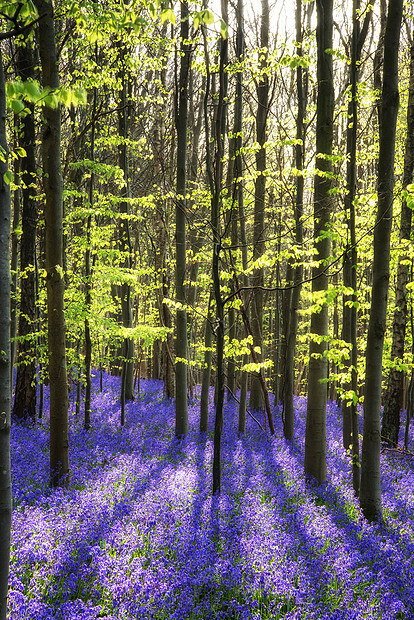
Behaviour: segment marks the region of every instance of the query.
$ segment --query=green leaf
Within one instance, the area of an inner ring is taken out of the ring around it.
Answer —
[[[24,83],[24,90],[23,94],[30,100],[34,102],[41,98],[41,93],[40,88],[38,83],[33,81],[28,81]]]
[[[170,21],[171,23],[175,25],[176,23],[176,18],[174,12],[170,9],[166,9],[161,12],[160,17],[162,25],[166,20]]]
[[[62,104],[66,107],[70,106],[72,102],[72,94],[70,90],[63,87],[60,91],[60,96],[59,98]]]
[[[11,170],[7,170],[4,174],[4,181],[6,185],[10,185],[13,180],[13,173]]]
[[[18,114],[24,110],[25,108],[24,102],[19,99],[13,99],[10,103],[12,111],[16,114]]]
[[[228,27],[226,23],[221,19],[220,20],[220,30],[221,36],[223,39],[227,39],[228,33]]]
[[[15,90],[15,86],[14,82],[7,82],[6,85],[6,96],[8,99],[12,99],[15,95],[16,91]]]
[[[200,18],[202,23],[208,24],[212,24],[214,21],[214,17],[213,13],[209,10],[203,10],[200,14]]]

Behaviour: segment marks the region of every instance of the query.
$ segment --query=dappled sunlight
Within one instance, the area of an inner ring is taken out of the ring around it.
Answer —
[[[275,408],[276,437],[267,436],[249,419],[245,436],[237,436],[237,405],[232,402],[226,405],[223,444],[222,495],[212,498],[212,434],[198,434],[198,401],[190,404],[190,434],[184,442],[174,439],[174,406],[163,398],[160,382],[141,381],[141,393],[127,405],[125,428],[120,428],[119,379],[105,376],[102,394],[95,377],[91,429],[84,432],[81,420],[70,414],[71,485],[68,491],[47,489],[47,419],[34,431],[18,425],[13,428],[13,479],[15,496],[9,605],[12,619],[95,619],[240,618],[385,619],[410,618],[414,613],[414,548],[413,461],[383,454],[384,526],[367,524],[353,495],[349,460],[340,443],[340,414],[332,402],[328,407],[328,482],[321,487],[307,487],[303,473],[303,439],[288,443],[283,439],[280,415]],[[306,400],[296,400],[297,437],[304,437]],[[35,467],[27,467],[30,458]]]

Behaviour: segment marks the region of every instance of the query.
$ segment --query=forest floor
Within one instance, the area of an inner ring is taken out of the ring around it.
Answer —
[[[279,411],[275,408],[276,437],[269,437],[249,418],[245,437],[237,437],[237,405],[227,403],[223,439],[222,496],[212,498],[212,433],[201,436],[198,431],[198,400],[190,404],[190,432],[184,443],[174,440],[174,403],[164,400],[161,382],[143,381],[135,401],[127,404],[125,427],[120,427],[119,379],[105,376],[102,393],[96,376],[93,385],[92,429],[85,431],[70,407],[71,484],[68,491],[48,489],[48,416],[34,429],[14,424],[12,431],[12,460],[14,501],[9,606],[9,617],[13,620],[224,619],[414,619],[414,458],[394,453],[382,454],[383,525],[368,525],[353,494],[349,459],[341,444],[341,414],[332,402],[328,408],[328,484],[310,489],[305,484],[303,470],[306,399],[296,399],[296,438],[292,444],[284,441]],[[414,437],[411,433],[409,450],[413,451]]]

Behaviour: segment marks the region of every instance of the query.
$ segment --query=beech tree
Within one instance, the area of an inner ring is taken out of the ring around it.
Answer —
[[[223,412],[225,388],[224,365],[224,338],[225,334],[224,317],[224,303],[221,290],[220,275],[220,261],[222,249],[221,215],[222,197],[223,163],[225,128],[228,84],[226,71],[228,62],[228,37],[222,32],[220,40],[219,59],[219,79],[218,100],[215,121],[214,143],[215,147],[214,166],[214,186],[211,198],[211,222],[213,238],[212,277],[216,310],[215,323],[216,349],[216,403],[214,435],[213,476],[213,494],[219,494],[221,489],[221,439],[223,424]],[[223,22],[228,24],[228,0],[221,0],[221,10]]]
[[[288,288],[284,293],[283,313],[284,317],[284,349],[282,391],[284,432],[286,439],[293,440],[294,430],[294,383],[296,342],[298,323],[298,312],[303,274],[303,264],[301,258],[296,257],[288,260],[286,280]],[[303,224],[304,178],[303,174],[304,164],[306,130],[305,121],[308,93],[308,71],[300,64],[303,57],[303,38],[304,20],[302,16],[302,0],[297,0],[295,17],[298,64],[296,70],[297,107],[296,122],[295,168],[296,168],[294,213],[295,225],[295,241],[299,249],[303,243]],[[305,16],[308,23],[314,5],[309,3]]]
[[[357,192],[357,147],[358,125],[358,86],[362,47],[366,37],[372,11],[369,7],[361,29],[360,21],[360,0],[353,0],[353,20],[351,40],[350,79],[350,88],[346,134],[347,146],[345,213],[348,230],[348,240],[343,262],[343,282],[347,291],[352,290],[351,294],[344,295],[343,314],[343,327],[342,334],[343,338],[350,346],[350,356],[343,362],[351,376],[344,388],[346,392],[342,402],[343,430],[343,443],[345,448],[352,446],[353,468],[353,484],[355,492],[359,493],[359,433],[357,407],[357,358],[358,354],[357,345],[357,247],[356,237],[355,202]]]
[[[320,484],[326,480],[326,414],[328,363],[326,355],[328,335],[328,305],[326,299],[328,285],[327,268],[331,253],[330,232],[330,220],[332,208],[332,198],[331,194],[334,93],[332,56],[333,22],[333,0],[317,0],[317,78],[318,84],[316,134],[316,171],[314,181],[314,265],[312,269],[312,302],[315,308],[311,316],[307,412],[305,448],[305,472],[308,477],[315,478]]]
[[[33,422],[36,416],[36,373],[37,359],[35,343],[36,317],[36,273],[35,269],[36,255],[37,206],[36,195],[35,121],[33,103],[27,101],[26,105],[29,112],[21,120],[21,135],[19,143],[24,152],[20,164],[22,187],[22,232],[20,246],[20,307],[18,331],[19,336],[15,393],[13,408],[13,416],[19,419],[27,419]],[[25,37],[16,43],[16,55],[17,75],[23,81],[34,79],[34,63],[33,42],[27,31]]]
[[[377,188],[378,200],[376,222],[374,233],[374,256],[372,272],[372,280],[371,303],[367,338],[364,407],[364,429],[362,449],[360,499],[361,507],[367,519],[371,522],[382,518],[380,458],[381,440],[380,422],[381,418],[381,394],[383,350],[385,332],[389,279],[390,243],[393,212],[394,169],[396,126],[399,105],[398,66],[399,44],[403,5],[403,0],[389,0],[384,42],[383,81],[382,89]]]
[[[63,248],[63,209],[62,194],[63,188],[61,170],[61,125],[60,108],[57,102],[55,106],[45,105],[43,112],[44,121],[42,135],[43,179],[45,195],[45,260],[46,264],[48,344],[50,399],[50,480],[52,486],[67,485],[69,481],[68,420],[68,390],[66,360],[66,341],[64,297]],[[56,50],[54,13],[52,3],[45,0],[33,0],[39,15],[39,53],[41,62],[43,87],[55,90],[59,88],[59,77]]]
[[[400,222],[400,232],[399,236],[402,252],[399,256],[397,271],[395,304],[392,331],[391,361],[393,365],[389,373],[384,401],[384,405],[381,435],[383,439],[393,446],[397,446],[400,424],[400,411],[402,407],[403,381],[405,374],[400,366],[403,362],[408,310],[407,287],[409,280],[409,257],[407,253],[411,236],[412,210],[407,193],[407,188],[413,181],[414,159],[414,42],[412,39],[410,49],[410,62],[409,91],[407,113],[407,132],[406,136],[403,175],[403,190],[405,194],[402,199]]]
[[[266,233],[265,229],[266,165],[266,148],[269,95],[269,78],[266,68],[269,43],[269,0],[261,0],[260,53],[260,74],[257,87],[256,138],[259,147],[256,154],[256,163],[257,177],[255,181],[254,207],[253,246],[253,260],[258,262],[264,253]],[[254,347],[263,348],[263,301],[264,269],[263,265],[255,265],[252,279],[253,291],[251,306],[251,324]],[[260,379],[253,374],[249,404],[252,409],[264,409],[264,404],[263,394]],[[263,357],[261,353],[259,360]]]
[[[178,91],[176,95],[177,164],[176,193],[177,191],[175,212],[176,220],[176,299],[178,305],[176,315],[176,362],[175,366],[176,378],[176,427],[175,431],[177,436],[185,436],[188,431],[187,378],[187,361],[188,357],[187,346],[187,333],[186,288],[185,284],[186,274],[186,183],[187,149],[188,90],[188,85],[190,68],[191,48],[189,41],[189,9],[187,0],[181,1],[180,52],[180,69]]]
[[[6,133],[6,99],[2,52],[0,47],[0,148],[1,152],[0,163],[0,620],[5,620],[7,615],[7,601],[9,566],[10,550],[10,539],[12,504],[11,489],[10,438],[11,419],[10,414],[11,397],[10,380],[11,353],[10,342],[10,256],[9,251],[11,215],[10,192],[10,178],[7,179],[8,169],[8,145]]]

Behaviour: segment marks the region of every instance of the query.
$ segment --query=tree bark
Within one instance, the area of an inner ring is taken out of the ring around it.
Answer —
[[[0,145],[3,155],[0,159],[0,620],[6,620],[10,549],[10,539],[12,506],[11,485],[10,443],[10,414],[11,400],[10,371],[11,362],[10,333],[10,293],[11,287],[10,264],[10,225],[11,211],[10,190],[9,185],[5,182],[4,175],[8,169],[8,146],[6,134],[6,98],[2,54],[0,48]]]
[[[216,342],[216,394],[215,398],[216,404],[214,434],[213,477],[213,494],[220,494],[221,488],[221,440],[223,424],[223,415],[225,384],[224,369],[224,306],[220,284],[220,254],[222,250],[220,224],[221,198],[223,171],[224,142],[227,96],[228,38],[221,37],[220,42],[219,87],[215,127],[214,189],[211,200],[211,222],[213,234],[213,252],[212,267],[213,287],[216,306],[215,328]],[[223,22],[228,24],[228,0],[221,0],[221,9]]]
[[[95,176],[93,167],[90,172],[89,187],[89,213],[86,220],[86,240],[85,263],[85,316],[84,325],[85,347],[85,389],[84,412],[84,426],[85,430],[89,429],[91,425],[91,384],[92,342],[90,328],[90,318],[92,302],[91,292],[92,288],[91,242],[92,214],[94,199],[94,184]],[[97,90],[94,86],[93,93],[91,116],[90,155],[91,162],[95,162],[95,121]]]
[[[357,189],[357,167],[356,163],[357,155],[358,110],[357,88],[359,81],[359,70],[362,46],[365,40],[369,22],[371,18],[372,10],[367,15],[361,32],[359,16],[360,8],[360,0],[353,0],[353,27],[351,45],[350,83],[351,91],[348,106],[347,133],[347,192],[344,205],[348,231],[348,243],[344,257],[343,272],[343,283],[346,288],[353,291],[349,294],[344,295],[343,314],[343,328],[342,337],[350,346],[350,357],[343,362],[350,375],[350,379],[344,386],[345,390],[352,393],[352,399],[344,398],[341,403],[343,423],[343,444],[346,449],[352,446],[353,489],[357,495],[359,491],[360,467],[359,458],[359,433],[357,409],[357,392],[358,388],[357,365],[357,296],[356,292],[357,284],[357,255],[355,211],[355,201]]]
[[[256,154],[256,168],[257,174],[255,185],[254,227],[253,232],[253,260],[258,261],[263,255],[265,251],[265,233],[266,155],[267,124],[269,91],[269,79],[267,73],[263,72],[259,79],[257,90],[257,99],[258,103],[256,121],[256,138],[260,147]],[[253,293],[251,307],[251,323],[254,347],[260,347],[263,354],[263,289],[256,288]],[[260,43],[262,61],[261,66],[262,71],[266,68],[269,43],[269,0],[261,0],[262,11],[261,18]],[[249,405],[251,409],[259,410],[264,408],[263,394],[258,376],[253,376],[252,380]],[[264,287],[264,267],[255,267],[252,278],[253,287]],[[259,354],[259,361],[262,361],[262,354]]]
[[[17,346],[15,341],[17,333],[17,286],[19,246],[19,231],[18,231],[20,220],[20,186],[13,191],[13,218],[11,236],[11,258],[10,262],[11,276],[11,308],[10,312],[11,316],[10,329],[11,345],[10,383],[11,389],[13,392],[13,371],[16,355]],[[14,174],[16,183],[19,176],[20,168],[19,158],[14,161]],[[20,124],[18,115],[14,115],[15,133],[18,129]]]
[[[311,316],[311,332],[305,448],[305,473],[308,479],[314,478],[319,483],[326,481],[326,411],[327,389],[326,383],[328,366],[326,356],[328,333],[328,305],[323,297],[328,288],[328,279],[325,271],[330,257],[331,245],[329,232],[332,207],[331,187],[334,97],[332,54],[325,50],[332,50],[333,20],[333,0],[317,0],[317,70],[318,88],[316,134],[316,164],[317,170],[314,181],[314,234],[315,264],[312,270],[312,294],[321,306],[320,311],[314,311]]]
[[[68,395],[65,340],[64,290],[63,257],[63,215],[61,161],[60,150],[61,122],[59,105],[55,108],[45,106],[43,113],[44,119],[42,142],[43,170],[43,181],[46,198],[45,207],[45,257],[47,277],[47,311],[48,333],[50,401],[50,481],[52,486],[67,486],[69,481],[68,416]],[[53,89],[59,88],[58,68],[56,50],[53,5],[45,0],[33,0],[41,19],[39,23],[39,47],[42,70],[43,86]]]
[[[21,161],[22,199],[22,232],[20,250],[20,308],[18,332],[19,338],[17,362],[17,369],[13,410],[13,416],[19,419],[25,419],[34,422],[36,417],[36,368],[37,364],[36,345],[34,334],[36,330],[36,294],[35,271],[36,237],[37,219],[35,137],[34,105],[27,101],[26,106],[30,111],[22,120],[22,137],[19,145],[24,148],[26,154]],[[17,74],[23,81],[34,78],[34,56],[31,42],[26,39],[25,43],[18,46],[16,54],[17,64]]]
[[[232,179],[231,234],[231,245],[234,249],[240,241],[240,236],[238,233],[238,222],[240,218],[240,209],[243,209],[244,198],[243,189],[243,160],[242,156],[243,136],[243,70],[242,66],[244,55],[244,11],[243,0],[238,0],[236,10],[236,20],[237,24],[236,35],[236,57],[240,67],[236,74],[236,81],[234,111],[233,138],[232,139],[234,164],[231,171]],[[236,375],[236,371],[237,365],[234,359],[228,359],[227,379],[228,393],[230,399],[236,392],[237,388]],[[230,343],[237,338],[237,315],[235,307],[231,306],[228,311],[229,323],[229,339]],[[242,429],[239,428],[239,432],[243,432],[244,424],[242,421]]]
[[[394,364],[403,361],[408,310],[407,297],[407,286],[409,279],[409,258],[405,252],[411,238],[412,209],[408,206],[406,198],[403,197],[401,209],[400,230],[400,242],[404,243],[403,252],[399,255],[397,271],[395,306],[393,321],[391,360]],[[403,380],[405,373],[394,366],[390,371],[387,387],[384,399],[384,405],[381,436],[386,441],[392,446],[397,446],[400,426],[400,411],[402,407]],[[414,156],[414,42],[412,40],[410,50],[410,71],[409,92],[407,114],[407,131],[405,147],[403,182],[403,189],[413,182]]]
[[[186,288],[185,284],[186,274],[186,219],[187,215],[186,202],[187,133],[188,103],[188,91],[189,75],[191,68],[191,49],[188,42],[189,36],[189,9],[187,0],[181,0],[181,30],[179,91],[177,95],[177,113],[176,117],[177,147],[176,210],[176,272],[175,276],[177,308],[176,319],[176,362],[175,369],[176,387],[175,391],[176,407],[175,433],[177,437],[187,436],[188,431],[187,375],[187,361],[188,357],[187,344],[187,331]]]
[[[381,519],[381,486],[380,463],[381,435],[380,430],[382,363],[384,338],[386,327],[386,316],[389,280],[390,242],[393,209],[394,167],[396,124],[399,105],[398,74],[398,56],[403,0],[390,0],[389,4],[384,41],[383,86],[382,91],[380,135],[378,169],[378,204],[374,240],[373,277],[370,314],[367,338],[364,410],[364,430],[362,448],[360,500],[361,507],[366,518],[371,521]]]
[[[119,244],[120,250],[123,255],[123,265],[126,270],[131,269],[131,261],[132,251],[129,222],[129,202],[128,153],[126,141],[128,137],[128,115],[126,74],[124,62],[125,48],[120,42],[118,60],[120,64],[119,71],[119,76],[121,83],[121,89],[119,93],[118,129],[120,140],[118,151],[118,165],[123,172],[125,184],[121,190],[121,201],[119,207],[121,218],[119,226]],[[123,381],[125,400],[134,400],[134,340],[130,337],[124,338],[122,372],[125,376]],[[129,329],[133,327],[131,287],[126,281],[120,285],[122,323],[124,328]]]
[[[284,351],[285,355],[283,385],[283,410],[284,414],[283,421],[284,435],[286,439],[292,440],[294,435],[294,412],[293,405],[295,357],[298,322],[298,315],[301,287],[300,283],[303,277],[303,265],[299,258],[289,260],[288,268],[287,283],[295,286],[285,292],[284,307]],[[302,219],[303,213],[304,179],[303,175],[306,127],[304,122],[306,113],[307,101],[307,71],[299,63],[296,70],[296,83],[298,104],[296,122],[296,137],[298,141],[295,147],[296,190],[294,210],[295,222],[295,241],[299,249],[303,242],[303,228]],[[302,0],[296,0],[296,34],[297,54],[300,58],[303,54],[302,44],[303,39]],[[310,3],[308,11],[313,9]]]
[[[211,309],[212,295],[211,292],[208,307],[208,311],[205,323],[204,350],[204,365],[202,375],[202,381],[200,403],[200,432],[208,432],[208,415],[210,379],[211,374],[212,356],[212,322],[213,318]]]

